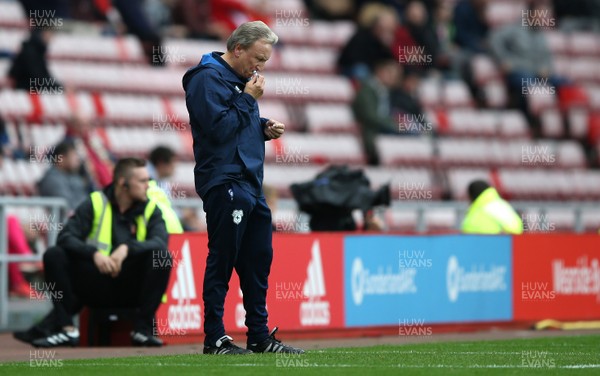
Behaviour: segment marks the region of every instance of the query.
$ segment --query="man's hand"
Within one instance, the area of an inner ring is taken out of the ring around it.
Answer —
[[[114,262],[116,267],[115,271],[111,274],[112,278],[117,277],[121,270],[123,261],[127,258],[128,254],[128,246],[125,244],[121,244],[114,250],[110,256],[110,257]]]
[[[99,271],[103,274],[112,274],[116,269],[117,271],[117,266],[112,258],[103,254],[99,251],[96,251],[93,256],[94,262]]]
[[[265,80],[263,76],[256,74],[247,82],[245,87],[244,92],[249,94],[257,100],[262,96],[264,92]]]
[[[269,120],[268,120],[264,127],[264,132],[266,136],[270,139],[276,139],[280,137],[284,134],[285,129],[285,125],[282,123],[276,120],[271,119]]]

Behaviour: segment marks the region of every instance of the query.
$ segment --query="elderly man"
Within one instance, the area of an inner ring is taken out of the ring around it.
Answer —
[[[267,324],[266,295],[273,254],[272,242],[271,212],[266,203],[262,188],[265,141],[281,137],[285,125],[275,120],[260,117],[257,100],[263,95],[265,78],[260,74],[271,55],[273,46],[279,38],[261,21],[242,23],[228,38],[226,53],[213,52],[205,54],[198,65],[185,74],[183,81],[194,143],[196,191],[203,200],[207,222],[209,254],[207,258],[203,288],[205,341],[204,354],[246,354],[254,352],[277,352],[300,353],[304,351],[283,344],[275,338],[276,328],[269,333]],[[234,267],[239,277],[246,313],[247,349],[236,346],[232,338],[226,335],[223,320],[224,302]]]

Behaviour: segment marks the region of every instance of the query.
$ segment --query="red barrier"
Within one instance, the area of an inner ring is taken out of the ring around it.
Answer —
[[[513,237],[513,308],[515,321],[523,321],[547,319],[567,320],[600,319],[600,235],[557,235],[539,234]]]
[[[283,330],[328,329],[340,329],[344,327],[343,306],[343,236],[339,234],[278,234],[273,238],[274,258],[269,279],[269,287],[267,299],[270,326],[278,326]],[[184,234],[170,237],[169,249],[173,257],[172,270],[167,292],[167,300],[157,311],[157,334],[169,342],[189,342],[193,338],[197,340],[203,333],[202,323],[203,317],[202,286],[207,250],[207,234]],[[224,323],[228,333],[245,333],[244,318],[245,314],[238,277],[234,272],[225,304]]]

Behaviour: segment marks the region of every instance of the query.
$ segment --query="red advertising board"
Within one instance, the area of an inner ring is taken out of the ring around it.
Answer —
[[[566,235],[533,234],[513,237],[513,308],[515,321],[548,319],[565,320],[600,319],[600,235]]]
[[[270,327],[277,326],[284,330],[323,329],[342,328],[344,324],[343,309],[343,236],[339,234],[275,234],[273,240],[274,256],[269,283],[267,302]],[[203,334],[202,322],[203,318],[202,287],[207,251],[207,234],[191,234],[171,235],[169,246],[173,259],[171,276],[167,290],[167,300],[157,311],[157,334],[167,340],[171,338],[178,342],[183,338]],[[238,277],[234,272],[225,304],[224,324],[228,333],[245,332],[243,303]]]

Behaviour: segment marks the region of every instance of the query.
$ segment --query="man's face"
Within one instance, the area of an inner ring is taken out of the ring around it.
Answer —
[[[132,170],[131,176],[127,180],[129,186],[126,190],[132,200],[137,201],[146,201],[147,197],[146,195],[147,193],[149,179],[149,175],[148,171],[146,167],[137,167]]]
[[[237,60],[237,67],[234,68],[240,75],[246,78],[252,77],[253,71],[261,72],[264,68],[265,64],[271,56],[272,50],[272,45],[263,40],[259,40],[244,50],[240,45],[236,46],[235,52],[239,57]]]

